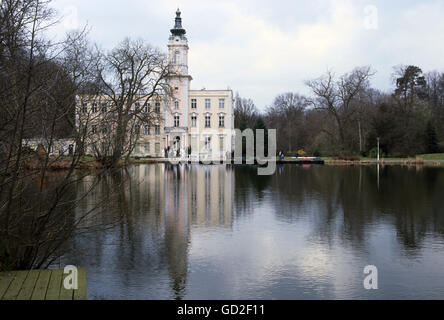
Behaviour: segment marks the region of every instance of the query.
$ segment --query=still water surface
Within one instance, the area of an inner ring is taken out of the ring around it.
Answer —
[[[105,211],[98,219],[115,222],[115,227],[74,237],[65,249],[69,252],[60,260],[60,265],[71,264],[87,267],[88,299],[388,299],[444,299],[444,168],[384,167],[378,172],[376,167],[320,167],[280,166],[274,176],[260,177],[254,167],[195,166],[154,164],[131,167],[118,178],[103,179],[94,192],[90,192],[79,210],[87,210],[97,204],[103,193],[116,193],[112,205],[116,210]],[[376,265],[379,271],[379,291],[366,291],[363,286],[363,268],[368,265]],[[78,187],[86,189],[94,176]]]

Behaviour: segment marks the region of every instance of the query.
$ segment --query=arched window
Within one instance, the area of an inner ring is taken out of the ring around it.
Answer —
[[[180,51],[175,51],[174,58],[174,64],[179,64],[180,58]]]
[[[175,109],[179,109],[179,102],[177,99],[174,103],[174,105]]]

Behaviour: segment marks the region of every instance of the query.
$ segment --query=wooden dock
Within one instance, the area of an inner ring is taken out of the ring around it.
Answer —
[[[66,276],[61,269],[57,270],[41,270],[0,272],[0,300],[86,300],[86,272],[84,268],[78,268],[78,290],[66,290],[63,285],[63,281]]]

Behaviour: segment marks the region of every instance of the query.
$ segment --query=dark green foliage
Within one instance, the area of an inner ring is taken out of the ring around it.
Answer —
[[[430,154],[439,152],[439,148],[438,143],[436,129],[431,120],[427,124],[426,132],[425,137],[426,153]]]

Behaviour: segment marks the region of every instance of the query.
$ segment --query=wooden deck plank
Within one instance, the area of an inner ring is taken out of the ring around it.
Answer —
[[[63,270],[52,270],[50,279],[46,295],[46,300],[59,300],[61,287],[62,286]]]
[[[40,270],[30,270],[27,277],[23,283],[21,288],[17,297],[17,300],[30,300],[34,291],[35,286],[38,279],[39,278]]]
[[[62,277],[60,295],[59,300],[73,300],[74,298],[74,290],[68,290],[64,288],[64,279],[70,274],[62,274]]]
[[[9,287],[12,281],[14,280],[16,271],[11,271],[13,272],[6,272],[0,273],[0,301]]]
[[[2,299],[5,300],[16,300],[17,297],[23,284],[26,279],[29,272],[30,271],[17,271],[14,279],[5,293]]]
[[[86,300],[86,292],[87,287],[86,283],[86,269],[84,268],[79,268],[78,271],[78,290],[75,290],[74,293],[74,300]]]
[[[47,291],[48,289],[51,276],[52,270],[41,270],[41,271],[32,295],[31,300],[45,300]]]

